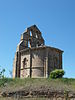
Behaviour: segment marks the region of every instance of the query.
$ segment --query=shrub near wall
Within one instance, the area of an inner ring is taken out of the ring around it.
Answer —
[[[58,78],[62,78],[65,73],[64,70],[60,69],[56,69],[50,73],[50,78],[54,79]]]

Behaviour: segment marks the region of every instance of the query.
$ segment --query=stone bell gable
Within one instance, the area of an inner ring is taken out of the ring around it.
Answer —
[[[40,31],[37,27],[38,26],[34,25],[30,27],[29,27],[25,30],[26,31],[22,33],[21,37],[20,42],[17,47],[17,51],[21,51],[22,50],[30,47],[30,48],[34,47],[43,46],[44,44],[44,40]]]
[[[53,47],[47,46],[46,47],[45,42],[42,36],[42,34],[39,29],[38,29],[36,25],[32,25],[34,26],[29,27],[25,30],[26,31],[22,33],[20,41],[18,45],[17,46],[17,47],[14,59],[13,66],[13,78],[18,77],[23,78],[30,77],[32,78],[45,77],[47,78],[52,70],[57,69],[62,69],[62,55],[63,51],[59,49]]]

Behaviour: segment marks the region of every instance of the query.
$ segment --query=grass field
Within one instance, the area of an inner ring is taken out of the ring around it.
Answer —
[[[18,90],[24,88],[34,88],[32,89],[41,87],[50,88],[56,90],[61,90],[61,89],[65,91],[66,90],[75,91],[75,79],[61,78],[63,79],[53,79],[39,78],[34,78],[36,79],[30,78],[21,79],[15,78],[17,79],[12,79],[6,78],[8,79],[0,79],[0,91],[5,91],[3,90],[11,91]]]
[[[65,91],[63,92],[68,91],[75,92],[75,79],[61,78],[63,79],[51,79],[47,78],[49,79],[45,78],[33,78],[35,79],[31,78],[20,79],[16,78],[17,79],[11,79],[7,78],[8,79],[0,79],[0,93],[3,92],[7,91],[10,92],[18,91],[23,90],[29,90],[27,91],[34,90],[32,91],[36,90],[40,90],[41,88],[45,90],[51,89],[49,90],[53,91]],[[12,98],[1,98],[0,96],[0,100],[48,100],[48,97],[47,99],[45,98],[24,98],[26,99],[22,98],[21,99],[19,98],[20,99],[16,98],[18,99]]]

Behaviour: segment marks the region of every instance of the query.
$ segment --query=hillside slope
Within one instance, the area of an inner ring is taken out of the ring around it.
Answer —
[[[35,79],[27,78],[25,79],[7,79],[1,80],[0,78],[0,97],[17,97],[15,98],[20,97],[18,98],[23,97],[27,97],[25,98],[30,97],[28,98],[33,97],[46,97],[50,98],[50,97],[55,95],[60,94],[63,96],[65,95],[63,94],[70,95],[72,98],[74,94],[75,97],[75,79],[69,79],[65,78],[61,79],[51,79],[41,78]],[[4,100],[3,98],[2,100]],[[20,100],[19,98],[18,100]],[[71,94],[68,94],[69,93]]]

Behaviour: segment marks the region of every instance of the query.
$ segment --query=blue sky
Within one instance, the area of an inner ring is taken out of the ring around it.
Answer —
[[[16,49],[17,44],[19,43],[21,34],[25,29],[25,28],[34,24],[36,24],[39,28],[42,33],[43,36],[45,40],[45,44],[47,45],[54,46],[54,47],[62,49],[64,51],[63,56],[63,69],[64,69],[66,73],[64,77],[68,77],[75,78],[75,0],[0,0],[0,65],[4,68],[6,69],[6,76],[9,76],[9,70],[12,70],[13,64],[13,60]]]

